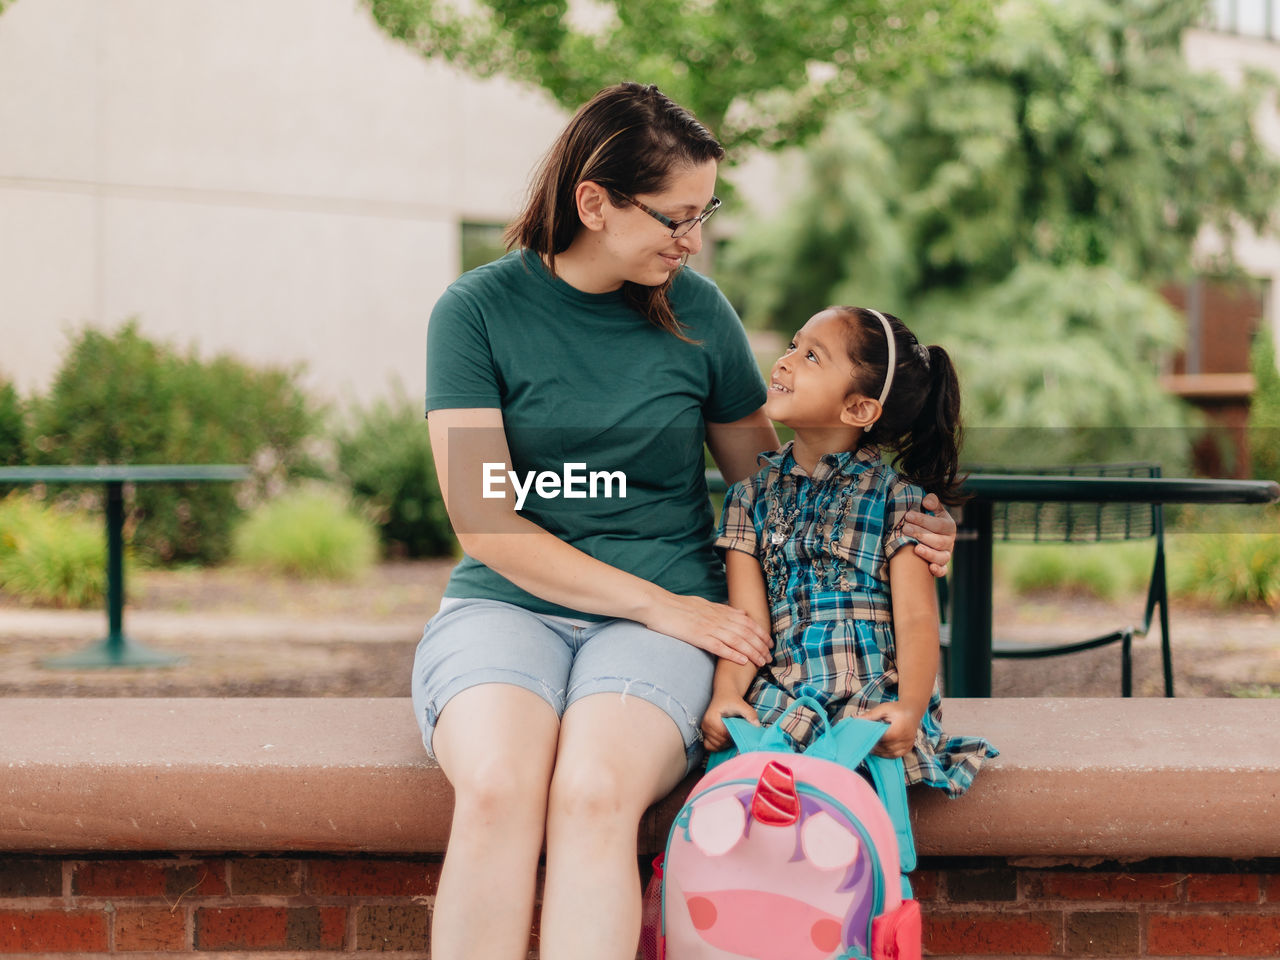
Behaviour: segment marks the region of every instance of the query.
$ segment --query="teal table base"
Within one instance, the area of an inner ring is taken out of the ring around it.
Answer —
[[[108,619],[108,632],[106,638],[85,649],[69,655],[47,659],[42,663],[46,668],[79,670],[121,667],[146,668],[173,666],[186,660],[182,655],[149,649],[130,640],[123,632],[124,584],[123,545],[124,501],[124,482],[179,482],[212,481],[232,482],[246,479],[251,474],[246,467],[235,465],[198,465],[122,465],[23,467],[0,467],[0,481],[31,483],[76,483],[103,482],[106,488],[107,580],[106,603]]]
[[[50,669],[85,670],[122,667],[149,668],[174,666],[184,662],[185,656],[149,649],[121,635],[116,637],[109,637],[73,654],[44,660],[41,665]]]
[[[124,584],[123,543],[124,501],[122,480],[108,480],[106,484],[107,572],[107,590],[108,636],[94,645],[70,655],[44,660],[43,666],[54,669],[93,669],[117,667],[131,667],[142,668],[170,666],[183,662],[184,656],[151,650],[131,641],[123,632]]]

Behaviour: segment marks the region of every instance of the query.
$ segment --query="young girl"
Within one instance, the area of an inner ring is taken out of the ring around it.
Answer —
[[[954,503],[960,430],[958,382],[950,358],[940,346],[923,347],[900,320],[871,309],[833,306],[809,319],[773,367],[764,412],[794,430],[795,438],[776,453],[764,455],[759,473],[730,487],[716,545],[725,549],[730,603],[772,629],[773,661],[760,668],[720,658],[716,670],[713,696],[702,725],[706,746],[719,750],[730,744],[723,716],[737,716],[767,724],[776,720],[796,698],[807,695],[822,702],[831,721],[850,714],[882,721],[889,725],[875,752],[904,759],[908,783],[925,783],[957,796],[966,790],[984,760],[998,753],[986,740],[942,734],[938,685],[939,633],[934,581],[925,563],[904,547],[915,541],[902,532],[907,512],[919,511],[925,488]],[[804,706],[788,717],[784,729],[799,744],[805,743],[815,716]],[[884,458],[893,453],[896,472]]]

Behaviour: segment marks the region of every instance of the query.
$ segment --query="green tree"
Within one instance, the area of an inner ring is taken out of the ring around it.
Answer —
[[[862,110],[835,119],[805,156],[798,190],[775,220],[748,226],[721,259],[720,282],[751,322],[790,331],[822,305],[834,302],[888,305],[923,336],[952,348],[964,379],[970,424],[1058,428],[1053,453],[1032,450],[1030,457],[1106,458],[1151,455],[1174,465],[1185,443],[1176,431],[1145,428],[1184,426],[1188,415],[1156,382],[1161,358],[1181,337],[1179,318],[1150,291],[1191,269],[1192,241],[1208,225],[1227,237],[1240,220],[1264,230],[1280,198],[1280,165],[1256,137],[1250,120],[1263,93],[1275,89],[1274,80],[1250,73],[1239,89],[1187,67],[1179,38],[1204,6],[1192,0],[1010,0],[1002,6],[996,40],[927,81],[912,79],[871,96]],[[1213,268],[1229,269],[1230,247]],[[1112,428],[1083,432],[1078,425]]]
[[[626,79],[654,83],[708,124],[728,149],[752,145],[774,147],[802,140],[819,129],[836,105],[847,105],[879,86],[921,70],[934,71],[988,34],[992,15],[989,0],[663,0],[600,0],[596,2],[489,0],[464,5],[444,0],[364,0],[383,29],[429,57],[440,57],[483,77],[502,74],[544,89],[562,106],[573,109],[603,87]]]
[[[350,424],[336,435],[338,471],[378,528],[389,554],[416,557],[449,554],[456,543],[438,484],[433,456],[420,402],[410,401],[398,386],[393,395],[355,413]]]
[[[0,379],[0,466],[21,465],[25,458],[25,431],[23,407],[14,386],[8,381]]]
[[[1280,378],[1275,347],[1264,328],[1258,332],[1251,353],[1250,362],[1256,385],[1251,402],[1248,422],[1253,476],[1262,479],[1280,480]]]
[[[315,471],[305,443],[317,426],[318,415],[296,381],[298,370],[256,369],[224,355],[207,362],[144,338],[131,320],[112,335],[88,328],[75,337],[47,394],[33,403],[28,454],[37,464],[100,463],[248,463],[254,466],[260,488]],[[228,483],[138,484],[133,496],[129,522],[136,525],[133,544],[151,557],[165,562],[188,560],[212,562],[225,558],[231,547],[231,528],[240,511],[235,492]]]

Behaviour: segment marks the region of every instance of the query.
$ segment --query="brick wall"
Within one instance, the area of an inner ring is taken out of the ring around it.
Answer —
[[[923,860],[912,881],[925,913],[925,951],[943,956],[1146,957],[1280,957],[1280,860],[1233,861],[1164,859],[1127,864],[1107,863],[1039,868],[1003,861]]]
[[[308,952],[399,951],[426,957],[430,912],[440,871],[440,856],[396,860],[367,857],[255,857],[251,856],[91,858],[27,857],[14,854],[0,860],[0,953],[273,951]]]
[[[385,858],[366,856],[98,856],[80,859],[13,854],[0,858],[0,953],[288,951],[292,954],[393,951],[426,958],[430,913],[440,870],[439,856]],[[1153,860],[1130,864],[1040,867],[1002,860],[925,859],[915,875],[916,892],[925,909],[925,951],[937,956],[1102,957],[1274,957],[1280,955],[1280,860]]]

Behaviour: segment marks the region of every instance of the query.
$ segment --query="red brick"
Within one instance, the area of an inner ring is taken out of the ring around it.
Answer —
[[[293,950],[342,949],[345,943],[346,909],[340,907],[318,908],[237,907],[233,908],[200,908],[195,913],[195,949],[202,950],[287,949]]]
[[[29,897],[62,897],[62,865],[60,861],[52,860],[6,860],[0,863],[0,898]]]
[[[924,918],[923,941],[925,949],[934,954],[963,955],[1043,955],[1057,952],[1062,915],[1047,912],[1019,913],[1007,910],[1001,913],[983,912],[950,912],[926,911]]]
[[[909,874],[913,891],[913,895],[916,900],[923,902],[933,901],[937,899],[939,894],[939,874],[935,871],[927,871],[921,870]]]
[[[1260,895],[1260,879],[1257,875],[1245,874],[1199,874],[1188,877],[1186,884],[1187,901],[1198,903],[1258,903]]]
[[[1137,956],[1140,952],[1140,920],[1138,914],[1115,911],[1097,911],[1068,914],[1065,925],[1066,951],[1069,955],[1096,957],[1121,956]]]
[[[92,861],[77,865],[72,876],[72,895],[107,897],[161,897],[172,903],[183,897],[225,895],[227,891],[225,880],[225,864],[221,861],[145,861],[117,860],[113,861]]]
[[[144,861],[96,861],[76,865],[72,877],[72,894],[78,896],[125,897],[160,897],[164,890],[164,872],[160,863]]]
[[[115,917],[115,928],[114,947],[116,951],[181,951],[186,949],[186,926],[185,911],[160,907],[156,908],[133,909],[123,908],[118,910]]]
[[[423,952],[428,949],[430,925],[430,910],[427,906],[411,905],[369,905],[358,908],[356,922],[356,949],[363,951],[412,951]]]
[[[224,896],[229,892],[226,880],[226,862],[221,860],[213,861],[181,861],[165,864],[165,900],[175,903],[181,898],[213,896]]]
[[[341,860],[313,862],[309,864],[308,892],[323,896],[422,896],[435,894],[439,882],[440,864],[415,862],[391,861]]]
[[[1233,915],[1193,914],[1157,915],[1148,918],[1147,953],[1151,955],[1174,956],[1231,956],[1268,957],[1280,955],[1280,915],[1237,914]]]
[[[1027,898],[1041,902],[1048,900],[1081,900],[1124,903],[1163,903],[1176,902],[1179,897],[1180,882],[1184,876],[1175,874],[1121,874],[1078,872],[1047,872],[1028,875]]]
[[[296,896],[302,892],[302,868],[298,860],[266,859],[244,859],[233,862],[229,870],[229,890],[234,896],[256,895],[279,896]]]
[[[105,952],[108,944],[107,914],[100,911],[74,911],[47,910],[43,911],[0,911],[0,952],[23,953],[88,951]]]
[[[1280,874],[1270,874],[1265,879],[1264,887],[1265,887],[1264,899],[1269,902],[1280,902]]]
[[[1018,898],[1018,878],[1016,870],[1006,866],[980,870],[950,870],[946,872],[947,899],[951,902],[1012,902]]]

